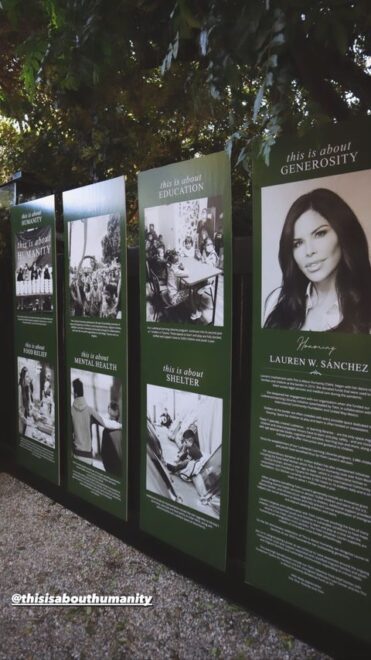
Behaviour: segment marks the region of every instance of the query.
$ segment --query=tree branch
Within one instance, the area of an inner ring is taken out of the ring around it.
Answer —
[[[323,67],[324,61],[323,50],[321,50],[321,61],[316,53],[312,49],[307,47],[304,35],[299,35],[291,42],[290,53],[301,83],[310,93],[312,97],[325,112],[327,114],[334,117],[340,121],[349,119],[351,116],[351,112],[345,101],[341,97],[334,89],[332,85],[323,76]]]

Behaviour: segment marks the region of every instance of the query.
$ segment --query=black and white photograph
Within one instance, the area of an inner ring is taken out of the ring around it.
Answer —
[[[16,310],[20,312],[51,312],[53,303],[53,282],[52,247],[52,233],[51,226],[31,228],[15,234],[16,271],[15,276],[16,304]]]
[[[216,519],[220,518],[221,475],[223,406],[222,399],[194,393],[147,384],[147,457],[146,486],[147,490]]]
[[[346,333],[371,333],[371,273],[370,260],[371,228],[370,207],[371,203],[370,188],[371,169],[355,172],[284,184],[265,187],[261,190],[262,216],[262,307],[261,324],[262,328],[313,331],[336,331]]]
[[[72,429],[72,449],[73,457],[95,468],[99,469],[117,477],[121,477],[123,456],[122,451],[122,390],[121,381],[114,376],[77,369],[71,369],[71,407]]]
[[[144,210],[146,275],[146,322],[158,322],[187,323],[204,326],[208,325],[224,326],[224,290],[223,197],[219,196],[202,198],[154,207],[149,207]]]
[[[113,214],[72,221],[68,224],[69,274],[70,294],[70,308],[72,316],[115,319],[121,319],[121,299],[120,295],[121,283],[121,233],[120,218],[118,214]]]
[[[24,357],[17,357],[18,377],[18,409],[19,431],[21,435],[53,448],[55,447],[55,403],[54,370],[48,363]]]

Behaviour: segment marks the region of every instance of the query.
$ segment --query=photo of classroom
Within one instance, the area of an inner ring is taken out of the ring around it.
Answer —
[[[18,409],[19,431],[21,435],[53,448],[55,447],[55,412],[54,389],[54,372],[51,366],[46,362],[22,357],[17,357],[18,371]]]
[[[223,401],[219,398],[152,385],[147,385],[147,455],[146,486],[147,490],[214,518],[219,519],[220,511],[222,440]]]
[[[108,472],[114,476],[120,477],[122,473],[122,412],[121,381],[117,378],[110,375],[98,373],[77,369],[71,369],[71,406],[72,428],[72,449],[73,457],[93,467]]]
[[[223,198],[219,195],[154,207],[144,209],[145,227],[146,282],[146,322],[187,323],[197,325],[224,326],[223,229]]]

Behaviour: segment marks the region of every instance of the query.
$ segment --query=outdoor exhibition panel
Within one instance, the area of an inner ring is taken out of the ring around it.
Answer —
[[[123,176],[63,193],[63,209],[67,244],[65,249],[66,293],[65,309],[66,323],[67,414],[68,490],[124,520],[127,515],[127,336],[125,181]]]
[[[55,219],[55,206],[54,195],[15,206],[11,210],[11,223],[13,258],[15,332],[15,362],[17,393],[17,460],[24,466],[58,485],[60,477],[59,452],[58,393],[57,289],[56,284],[57,275],[56,260]]]
[[[246,563],[247,581],[331,623],[363,640],[370,641],[371,481],[371,272],[369,259],[371,240],[371,124],[359,121],[357,125],[347,124],[324,128],[300,138],[282,139],[272,150],[269,166],[257,157],[254,172],[254,263],[252,413],[249,486],[248,541]]]
[[[195,557],[223,570],[226,559],[229,459],[231,365],[231,191],[229,158],[224,152],[140,173],[139,178],[140,239],[141,371],[141,434],[142,438],[140,523],[143,530]]]

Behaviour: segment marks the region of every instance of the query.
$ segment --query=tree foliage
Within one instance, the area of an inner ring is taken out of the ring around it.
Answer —
[[[14,0],[3,0],[2,33],[7,62],[6,75],[0,71],[0,114],[13,119],[19,131],[8,145],[9,172],[20,169],[34,173],[45,185],[61,189],[81,185],[124,173],[127,177],[127,191],[129,222],[137,222],[136,177],[138,171],[222,149],[230,133],[229,101],[217,102],[209,96],[202,71],[198,72],[198,62],[178,61],[166,77],[161,76],[160,65],[171,34],[169,19],[172,3],[154,0],[150,3],[119,0],[111,4],[100,0],[47,0],[28,0],[25,14],[30,13],[30,20],[23,14],[23,4]],[[239,191],[236,197],[241,203],[246,185],[242,176],[237,176],[234,184]]]
[[[233,179],[235,211],[247,207],[250,144],[257,138],[266,157],[279,132],[370,113],[371,99],[371,77],[367,66],[371,51],[371,21],[369,0],[144,0],[0,0],[0,115],[0,140],[0,173],[3,177],[18,169],[29,171],[50,187],[63,189],[126,173],[130,223],[137,219],[136,172],[227,147],[236,166]]]
[[[107,234],[103,237],[102,241],[103,261],[108,264],[112,263],[115,259],[120,260],[120,220],[119,216],[115,214],[116,215],[111,216],[108,222],[107,229]]]
[[[244,139],[245,145],[250,141],[245,128],[252,123],[257,126],[263,152],[268,157],[270,147],[279,133],[298,128],[302,130],[325,121],[337,121],[371,112],[371,80],[369,59],[371,55],[371,8],[369,0],[237,0],[217,0],[201,3],[196,0],[176,0],[172,16],[173,38],[177,46],[176,50],[181,56],[183,44],[191,42],[198,51],[198,59],[207,70],[207,81],[211,96],[222,98],[226,93],[232,95],[236,103],[243,102],[246,106],[246,120],[242,128],[237,125],[234,137]],[[175,55],[171,47],[164,60],[165,68],[170,67]]]

